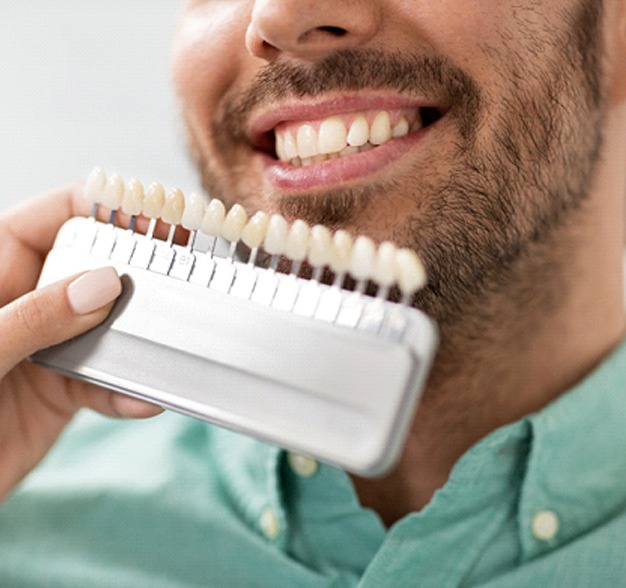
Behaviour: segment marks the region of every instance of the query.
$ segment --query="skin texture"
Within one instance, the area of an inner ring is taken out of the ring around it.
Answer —
[[[623,99],[625,42],[624,1],[558,0],[552,2],[352,0],[348,2],[246,1],[191,1],[181,19],[173,53],[173,74],[192,153],[208,191],[230,202],[239,201],[249,209],[281,213],[414,247],[426,261],[431,283],[414,301],[438,321],[442,332],[442,346],[401,463],[389,477],[375,481],[355,480],[363,502],[375,508],[388,523],[425,504],[446,479],[454,462],[475,441],[497,427],[542,407],[589,371],[621,338],[624,326],[621,284],[625,145],[626,137]],[[252,131],[268,113],[278,121],[291,108],[305,107],[298,116],[304,123],[321,103],[329,113],[343,114],[342,98],[359,95],[383,102],[403,97],[439,107],[445,114],[411,149],[372,172],[333,185],[277,186],[266,169],[272,156],[271,128],[261,141]]]

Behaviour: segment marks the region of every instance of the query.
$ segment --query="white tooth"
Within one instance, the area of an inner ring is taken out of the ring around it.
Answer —
[[[165,198],[165,194],[163,186],[157,182],[153,182],[146,191],[142,207],[142,211],[144,215],[150,218],[160,218],[163,209]]]
[[[304,167],[312,165],[314,162],[314,161],[313,157],[310,157],[306,158],[302,158],[300,164],[301,162],[301,166]]]
[[[353,244],[353,240],[350,234],[343,230],[338,230],[333,234],[332,244],[330,266],[333,271],[340,274],[345,273],[349,268]]]
[[[181,190],[174,188],[169,191],[166,198],[161,215],[162,220],[166,223],[172,225],[178,225],[181,221],[185,206],[185,201],[184,196]]]
[[[291,133],[287,131],[284,134],[284,151],[286,160],[291,160],[298,157],[298,151],[296,143]]]
[[[359,147],[355,146],[348,146],[339,153],[340,157],[344,157],[355,154],[359,152]]]
[[[84,198],[91,203],[96,204],[100,203],[102,198],[107,179],[105,173],[100,167],[95,167],[87,178],[84,190]]]
[[[384,241],[379,246],[377,251],[373,278],[380,286],[389,287],[395,283],[396,279],[395,264],[397,248],[394,244],[388,241]]]
[[[257,211],[249,220],[242,232],[241,239],[249,248],[253,249],[259,247],[263,241],[267,230],[269,218],[265,212],[261,211]]]
[[[298,128],[296,141],[297,145],[298,154],[302,159],[311,157],[317,153],[317,133],[311,125],[305,124]]]
[[[185,204],[184,212],[182,216],[181,223],[184,228],[194,231],[200,229],[205,212],[205,205],[203,196],[193,191],[189,196]]]
[[[312,227],[310,236],[309,247],[307,258],[310,264],[314,267],[320,267],[330,264],[331,256],[332,237],[330,231],[324,226],[319,224]]]
[[[348,145],[358,147],[362,146],[368,141],[370,133],[368,124],[364,116],[359,115],[355,118],[350,127],[347,137],[347,141]]]
[[[200,229],[204,233],[210,236],[216,237],[216,236],[220,235],[222,225],[224,221],[226,213],[225,207],[221,200],[214,198],[209,202],[204,215]]]
[[[392,137],[389,113],[386,111],[380,111],[375,117],[371,125],[369,142],[374,145],[380,145],[389,141]]]
[[[345,125],[339,118],[334,117],[324,120],[321,124],[318,135],[318,152],[324,154],[337,153],[346,147],[347,137],[347,131]]]
[[[395,264],[396,280],[400,289],[404,296],[409,296],[426,285],[427,280],[425,268],[419,256],[412,249],[406,248],[397,250],[395,258]]]
[[[268,224],[263,246],[266,252],[271,255],[276,255],[284,253],[287,241],[287,237],[289,229],[288,223],[282,215],[274,214],[270,218]]]
[[[143,186],[139,180],[135,179],[131,179],[126,184],[122,201],[121,208],[124,213],[130,215],[138,215],[141,213],[144,199],[144,191]]]
[[[247,222],[247,214],[244,208],[239,204],[234,204],[227,213],[221,228],[221,235],[226,239],[232,243],[239,241],[243,230]]]
[[[283,136],[279,133],[275,133],[275,148],[278,159],[282,161],[286,160],[284,145],[284,140]]]
[[[351,275],[358,280],[364,280],[373,277],[374,268],[376,256],[376,247],[373,240],[367,237],[361,235],[355,239],[352,251],[349,270]]]
[[[360,153],[367,151],[368,151],[374,148],[374,147],[375,146],[368,142],[358,148]]]
[[[118,174],[115,173],[110,175],[105,184],[102,199],[102,204],[109,209],[114,211],[120,208],[124,192],[124,183],[122,179]]]
[[[306,222],[298,219],[293,222],[289,230],[286,244],[285,253],[288,257],[295,261],[301,261],[305,259],[309,243],[310,227]]]
[[[409,127],[408,120],[403,116],[394,127],[392,133],[393,138],[398,138],[407,135],[409,131]]]

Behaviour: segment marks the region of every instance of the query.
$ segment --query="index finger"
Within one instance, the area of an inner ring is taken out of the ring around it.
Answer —
[[[0,307],[34,288],[47,252],[51,249],[59,227],[68,219],[79,214],[87,214],[90,205],[83,201],[81,187],[76,185],[34,198],[14,207],[0,216]]]
[[[82,185],[77,184],[56,190],[28,200],[11,208],[0,216],[0,227],[5,234],[27,249],[42,257],[51,249],[58,230],[65,221],[74,216],[80,215],[87,216],[90,211],[90,206],[82,196],[83,192]]]

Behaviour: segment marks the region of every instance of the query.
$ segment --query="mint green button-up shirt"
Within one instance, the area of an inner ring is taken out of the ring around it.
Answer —
[[[171,413],[143,422],[114,422],[87,413],[79,417],[40,466],[0,508],[0,587],[166,588],[195,586],[332,587],[356,586],[369,587],[615,587],[626,586],[626,345],[622,346],[583,382],[538,413],[496,431],[471,448],[456,465],[446,486],[436,493],[429,505],[386,530],[375,513],[360,507],[349,478],[338,469],[292,458],[277,448]]]

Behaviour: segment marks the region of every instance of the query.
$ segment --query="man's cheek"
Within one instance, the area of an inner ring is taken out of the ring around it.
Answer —
[[[244,43],[245,25],[232,9],[216,10],[223,4],[219,2],[203,3],[215,7],[210,18],[195,13],[201,10],[187,12],[181,19],[174,39],[171,58],[171,68],[175,91],[186,109],[198,110],[211,110],[220,98],[235,84],[241,69],[241,59],[246,57]]]

